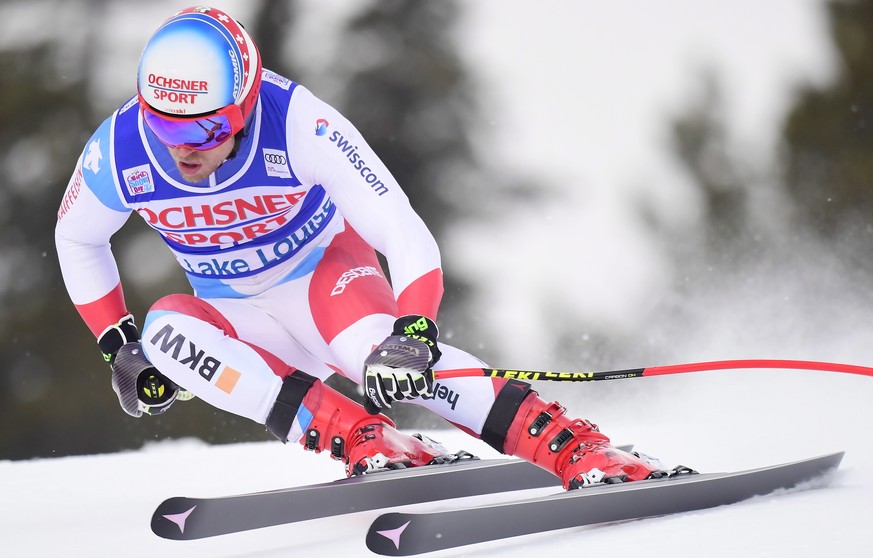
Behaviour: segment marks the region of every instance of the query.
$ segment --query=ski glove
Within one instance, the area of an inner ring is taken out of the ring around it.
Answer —
[[[168,409],[181,393],[179,387],[158,372],[145,356],[140,341],[140,337],[131,315],[126,316],[103,332],[98,340],[98,345],[112,368],[111,384],[118,397],[121,407],[127,414],[139,418],[143,413],[154,415],[162,413]]]
[[[441,353],[437,345],[438,329],[435,323],[427,317],[419,316],[403,316],[396,321],[391,335],[373,350],[364,363],[365,408],[372,414],[376,414],[398,400],[432,396],[432,389],[434,381],[432,366],[439,360]]]
[[[136,341],[122,346],[115,356],[112,366],[112,386],[118,397],[121,406],[125,412],[134,417],[139,417],[143,414],[156,415],[165,412],[179,396],[180,388],[164,376],[146,359],[140,342]]]

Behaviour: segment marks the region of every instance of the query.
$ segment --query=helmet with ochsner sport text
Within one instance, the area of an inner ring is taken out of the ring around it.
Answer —
[[[248,118],[256,106],[261,82],[261,61],[257,46],[239,23],[223,11],[208,7],[192,7],[183,10],[166,20],[147,42],[139,61],[137,86],[140,106],[146,123],[163,143],[173,146],[184,145],[197,149],[211,148],[243,129]]]

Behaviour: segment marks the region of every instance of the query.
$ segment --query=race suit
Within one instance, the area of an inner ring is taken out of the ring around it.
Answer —
[[[112,114],[88,141],[67,188],[58,215],[56,243],[65,284],[75,306],[96,338],[128,313],[109,240],[134,211],[161,236],[187,276],[195,295],[172,294],[155,302],[141,326],[144,354],[168,379],[214,406],[264,424],[288,371],[296,368],[321,379],[338,372],[360,383],[363,360],[390,332],[396,316],[415,314],[435,319],[443,291],[440,258],[436,242],[387,168],[348,120],[301,85],[264,69],[259,102],[233,156],[200,184],[184,182],[168,151],[144,124],[135,97]],[[437,383],[433,396],[417,402],[471,433],[479,434],[502,383],[485,378],[460,378]],[[436,369],[484,366],[476,357],[441,343],[442,356]],[[298,440],[307,427],[306,409],[301,406],[288,441]],[[385,255],[391,280],[387,280],[373,249]]]

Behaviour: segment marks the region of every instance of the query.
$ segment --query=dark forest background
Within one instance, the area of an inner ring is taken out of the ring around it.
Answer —
[[[0,197],[0,460],[97,453],[140,447],[147,440],[194,436],[215,443],[270,439],[261,426],[214,409],[197,400],[176,406],[165,416],[135,420],[122,413],[109,384],[109,370],[66,295],[59,272],[53,238],[57,207],[77,158],[90,134],[113,109],[94,101],[95,73],[93,47],[104,28],[98,23],[80,29],[77,38],[47,34],[0,47],[0,163],[3,175]],[[756,188],[762,178],[724,148],[726,126],[719,102],[719,83],[709,83],[707,94],[671,123],[676,154],[694,177],[706,201],[705,258],[688,264],[677,242],[676,266],[730,268],[738,260],[781,256],[795,238],[813,239],[844,253],[839,256],[865,268],[873,251],[873,2],[835,1],[827,6],[832,37],[840,58],[839,76],[827,89],[800,91],[782,131],[784,144],[778,170],[782,219],[790,229],[768,227],[756,204]],[[299,19],[298,5],[291,1],[264,0],[247,4],[251,14],[244,23],[258,43],[266,66],[307,85],[353,120],[402,185],[438,239],[462,210],[451,203],[457,192],[510,179],[498,175],[475,181],[477,162],[466,128],[483,116],[452,33],[463,9],[459,1],[426,2],[382,0],[348,19],[327,76],[306,71],[305,53],[288,45]],[[129,307],[140,319],[152,301],[166,293],[190,291],[181,272],[125,283]],[[142,258],[163,257],[144,236],[145,227],[133,219],[112,242],[117,255],[135,248]],[[440,316],[462,323],[468,286],[455,282],[447,269],[447,296]],[[89,21],[115,4],[106,0],[43,4],[87,15]],[[397,418],[406,424],[427,423],[432,419],[403,408]],[[116,107],[126,100],[126,92],[115,99]],[[132,95],[135,76],[118,76],[130,81]],[[127,260],[119,258],[124,276]]]

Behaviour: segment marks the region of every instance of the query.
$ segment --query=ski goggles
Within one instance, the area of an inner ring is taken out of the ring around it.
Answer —
[[[162,143],[171,148],[185,147],[199,151],[205,151],[215,148],[243,129],[244,121],[240,107],[236,104],[232,104],[212,113],[190,117],[174,116],[158,112],[151,108],[140,95],[139,102],[144,121],[149,128]]]

